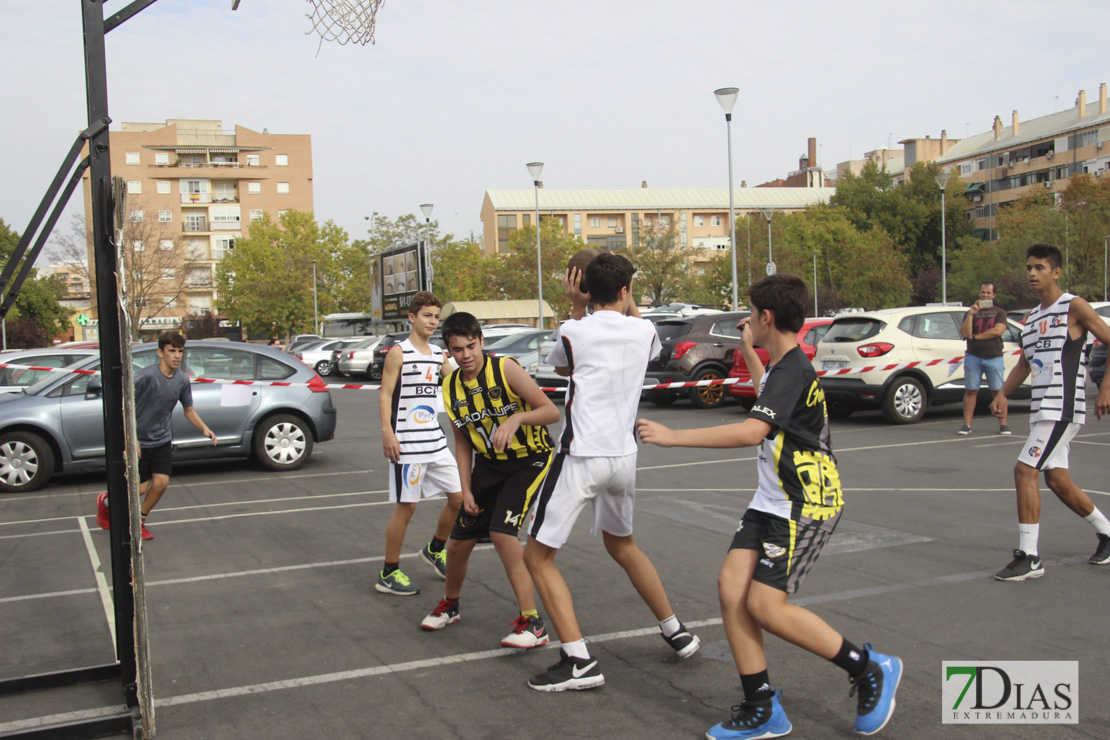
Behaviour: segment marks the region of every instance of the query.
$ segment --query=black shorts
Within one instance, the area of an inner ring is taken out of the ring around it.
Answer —
[[[459,540],[477,539],[493,532],[517,535],[527,513],[550,467],[552,453],[540,453],[523,459],[505,461],[491,460],[477,454],[471,476],[471,490],[477,505],[483,511],[476,517],[471,517],[461,507],[450,537]]]
[[[153,474],[160,474],[169,477],[172,469],[172,441],[153,447],[141,447],[141,456],[138,461],[140,483],[150,480]]]
[[[834,530],[840,515],[839,511],[833,519],[807,525],[749,508],[743,515],[740,526],[732,541],[730,549],[748,549],[760,551],[752,579],[790,594],[796,593],[801,583],[816,562],[822,549]]]

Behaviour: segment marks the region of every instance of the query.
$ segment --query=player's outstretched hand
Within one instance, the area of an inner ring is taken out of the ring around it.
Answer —
[[[998,393],[990,405],[990,410],[995,417],[1002,418],[1007,415],[1008,407],[1008,399],[1002,393]]]
[[[636,431],[639,437],[643,442],[663,446],[672,446],[673,442],[673,431],[667,427],[656,422],[641,418],[636,421]]]

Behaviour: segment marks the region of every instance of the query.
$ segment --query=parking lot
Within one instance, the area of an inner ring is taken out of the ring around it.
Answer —
[[[374,593],[373,576],[381,564],[388,505],[375,391],[333,391],[340,419],[335,441],[319,445],[301,470],[279,474],[239,461],[177,466],[168,492],[147,523],[156,539],[143,543],[158,736],[170,738],[440,737],[447,738],[696,738],[739,702],[739,684],[719,619],[715,575],[756,481],[754,450],[640,449],[636,539],[658,569],[678,616],[703,639],[700,654],[681,663],[659,637],[656,622],[583,520],[557,560],[572,590],[581,626],[607,678],[604,688],[549,695],[527,689],[525,680],[559,659],[554,644],[528,653],[498,647],[516,609],[500,563],[489,545],[474,553],[461,604],[462,621],[440,632],[422,632],[418,623],[441,597],[441,581],[414,555],[433,529],[439,503],[421,504],[409,529],[402,566],[423,591],[412,599]],[[903,658],[906,667],[893,720],[880,736],[895,738],[1110,738],[1110,709],[1101,701],[1110,569],[1086,564],[1096,544],[1093,530],[1043,490],[1041,552],[1048,573],[1036,582],[1003,583],[992,580],[1018,542],[1011,470],[1028,428],[1028,402],[1016,402],[1013,438],[995,435],[995,422],[981,409],[970,438],[954,434],[962,422],[958,404],[930,411],[918,425],[890,426],[874,411],[833,422],[833,439],[848,502],[840,526],[797,598],[854,641]],[[0,496],[0,676],[18,676],[112,661],[113,645],[97,573],[109,575],[108,537],[94,522],[94,498],[103,487],[100,475],[60,476],[40,492]],[[942,725],[942,660],[1079,661],[1078,725]],[[853,737],[854,698],[840,669],[768,635],[769,671],[798,737]],[[121,700],[118,684],[108,683],[0,698],[0,733],[117,711]],[[1072,475],[1104,511],[1110,507],[1106,457],[1110,450],[1110,421],[1092,415],[1071,448]],[[665,409],[642,403],[641,415],[677,427],[708,426],[744,417],[737,405],[702,411],[683,401]]]

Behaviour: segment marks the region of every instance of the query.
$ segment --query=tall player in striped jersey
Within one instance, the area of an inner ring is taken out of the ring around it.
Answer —
[[[381,593],[408,596],[420,591],[399,568],[399,559],[408,524],[420,499],[447,494],[447,501],[440,513],[434,537],[418,554],[442,578],[446,578],[445,545],[462,500],[461,485],[456,464],[437,418],[441,410],[440,383],[444,368],[445,355],[441,349],[428,341],[438,325],[442,305],[431,292],[419,291],[413,295],[408,316],[411,326],[410,336],[390,349],[384,363],[379,401],[384,453],[389,462],[389,495],[395,506],[386,530],[385,562],[374,587]]]
[[[887,724],[895,707],[895,694],[902,672],[902,660],[873,651],[869,643],[855,647],[817,615],[788,601],[811,569],[836,526],[843,508],[842,486],[833,453],[824,394],[811,363],[797,346],[797,335],[805,316],[807,289],[801,278],[780,273],[760,280],[748,289],[753,315],[741,322],[740,348],[758,392],[755,404],[744,422],[702,429],[673,430],[643,418],[636,423],[642,441],[663,446],[722,448],[758,446],[758,489],[741,519],[717,579],[722,620],[745,697],[729,719],[711,728],[706,735],[711,740],[782,737],[792,728],[769,679],[762,634],[766,631],[824,658],[847,672],[858,700],[855,728],[860,734],[875,734]],[[754,343],[768,350],[771,363],[765,370],[753,348]]]
[[[446,412],[453,423],[459,472],[462,483],[463,504],[447,546],[447,575],[443,599],[421,624],[424,630],[437,630],[459,621],[459,600],[472,549],[481,537],[489,536],[501,560],[520,609],[511,633],[500,642],[504,647],[535,648],[550,641],[542,619],[538,616],[532,580],[525,565],[518,533],[532,502],[549,469],[553,448],[545,425],[559,421],[559,411],[514,358],[485,356],[481,325],[471,313],[452,314],[444,323],[443,340],[459,368],[445,379],[442,389]]]
[[[1083,518],[1095,528],[1099,544],[1088,562],[1098,565],[1110,564],[1110,522],[1069,476],[1069,443],[1086,419],[1084,345],[1088,330],[1104,343],[1110,345],[1110,330],[1086,300],[1061,290],[1056,283],[1061,275],[1062,256],[1057,247],[1036,243],[1027,249],[1026,268],[1030,287],[1039,294],[1040,303],[1027,317],[1021,339],[1022,353],[990,408],[1000,418],[1007,412],[1007,399],[1030,374],[1033,386],[1029,436],[1014,468],[1019,524],[1019,545],[1010,564],[996,574],[997,580],[1018,581],[1041,577],[1045,573],[1038,549],[1040,506],[1039,475],[1043,470],[1046,484],[1068,508]],[[1110,413],[1110,373],[1102,384],[1095,405],[1096,419]]]

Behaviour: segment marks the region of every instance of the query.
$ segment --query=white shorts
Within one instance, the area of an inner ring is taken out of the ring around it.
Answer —
[[[1069,457],[1070,442],[1080,429],[1082,425],[1069,422],[1042,421],[1031,423],[1030,434],[1019,456],[1018,461],[1038,470],[1045,470],[1059,468],[1067,469],[1069,465]]]
[[[596,535],[599,528],[604,532],[620,537],[630,536],[633,531],[633,508],[635,496],[636,453],[618,457],[576,457],[561,453],[554,458],[530,520],[528,533],[544,545],[558,549],[566,542],[579,515],[588,501],[593,501],[594,522],[590,533]]]
[[[455,458],[448,451],[445,456],[432,461],[419,463],[389,463],[389,501],[414,504],[421,499],[442,496],[449,493],[461,492],[461,483]]]

